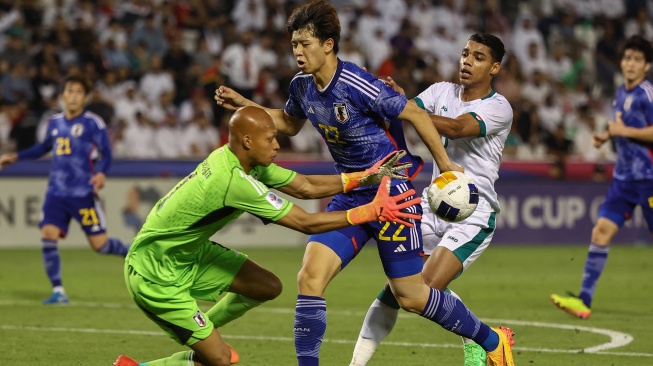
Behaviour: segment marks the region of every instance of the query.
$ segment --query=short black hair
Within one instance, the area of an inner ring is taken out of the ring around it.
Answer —
[[[646,63],[650,63],[653,62],[653,47],[650,42],[643,37],[638,35],[636,35],[627,39],[622,49],[621,54],[622,59],[626,50],[629,49],[638,51],[642,52],[645,58]]]
[[[474,33],[469,39],[469,40],[485,45],[490,49],[491,55],[494,61],[501,63],[504,56],[506,52],[505,47],[502,41],[497,37],[491,34],[485,33]]]
[[[78,83],[83,86],[84,92],[87,96],[89,94],[91,90],[91,86],[88,80],[85,78],[79,75],[70,75],[65,78],[63,86],[65,87],[68,83]]]
[[[286,27],[288,32],[292,37],[292,32],[305,28],[315,37],[319,39],[320,43],[324,43],[329,38],[333,39],[334,43],[333,49],[335,54],[338,54],[341,28],[336,9],[325,0],[314,0],[294,10],[288,19]]]

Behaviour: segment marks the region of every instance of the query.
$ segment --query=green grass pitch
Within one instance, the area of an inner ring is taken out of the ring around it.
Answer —
[[[611,249],[607,266],[597,290],[592,317],[586,321],[574,318],[554,308],[547,298],[552,293],[578,289],[586,252],[585,245],[566,247],[491,247],[452,287],[478,317],[492,325],[509,325],[516,333],[515,359],[517,365],[634,366],[653,364],[653,248],[616,246]],[[40,250],[0,250],[0,364],[13,366],[98,365],[109,366],[119,354],[126,354],[143,361],[164,357],[183,349],[168,338],[134,306],[124,287],[121,259],[94,254],[90,249],[63,249],[62,254],[64,283],[72,304],[68,306],[45,307],[39,301],[48,295],[49,287],[41,262]],[[245,249],[250,258],[276,273],[282,280],[285,287],[282,295],[222,329],[221,333],[241,354],[241,365],[296,365],[292,333],[296,292],[295,278],[301,262],[303,248],[280,248],[276,249]],[[321,365],[348,365],[355,341],[366,310],[385,281],[375,248],[371,246],[332,282],[327,291],[328,327],[321,353]],[[413,314],[402,313],[395,329],[373,358],[370,366],[391,365],[462,365],[462,351],[458,337]]]

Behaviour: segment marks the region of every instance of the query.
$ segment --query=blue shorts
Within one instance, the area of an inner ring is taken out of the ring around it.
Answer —
[[[653,232],[653,181],[644,180],[627,182],[615,179],[613,179],[607,194],[606,198],[599,211],[599,216],[608,219],[616,224],[620,227],[631,217],[634,209],[638,204],[642,209],[643,216],[647,223],[650,232]]]
[[[59,228],[61,232],[60,235],[63,239],[67,234],[71,217],[79,222],[83,230],[87,236],[101,234],[106,232],[106,219],[99,199],[93,194],[83,197],[60,197],[52,195],[46,195],[42,210],[42,218],[39,224],[39,227],[49,224],[53,225]]]
[[[420,273],[423,266],[423,249],[420,225],[420,220],[410,220],[415,223],[413,228],[408,228],[403,225],[387,222],[372,222],[357,226],[351,226],[338,230],[320,234],[311,235],[309,240],[321,243],[332,249],[341,259],[343,268],[356,256],[367,242],[373,238],[377,241],[379,254],[386,275],[391,278],[400,278]],[[377,189],[367,189],[336,195],[328,205],[326,211],[332,211],[347,210],[371,202],[376,195]],[[391,188],[390,195],[395,195],[413,188],[412,183],[404,182]],[[418,204],[405,209],[405,211],[422,215],[422,207]]]

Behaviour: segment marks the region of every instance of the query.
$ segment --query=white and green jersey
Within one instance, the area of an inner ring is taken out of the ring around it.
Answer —
[[[480,134],[476,137],[469,137],[452,140],[444,139],[444,144],[448,155],[453,162],[465,168],[465,173],[473,179],[479,190],[480,195],[487,200],[496,212],[501,211],[493,183],[498,179],[498,172],[502,157],[503,148],[511,127],[513,116],[512,108],[506,98],[492,90],[488,95],[482,98],[467,102],[461,100],[462,85],[439,81],[432,85],[414,99],[418,106],[432,114],[453,118],[469,113],[476,119],[480,126]],[[433,180],[440,173],[434,161]]]
[[[296,173],[273,164],[267,167],[258,166],[250,172],[245,172],[235,155],[225,146],[216,150],[191,173],[177,184],[174,188],[158,201],[149,214],[143,227],[135,238],[126,260],[140,275],[158,284],[168,284],[185,283],[195,275],[193,271],[197,269],[193,264],[201,249],[211,236],[246,211],[268,222],[279,220],[289,212],[293,204],[270,191],[268,187],[277,188],[288,184],[295,178]]]

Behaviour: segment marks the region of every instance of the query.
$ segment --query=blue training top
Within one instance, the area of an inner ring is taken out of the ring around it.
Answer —
[[[68,121],[63,113],[55,114],[49,120],[46,136],[43,142],[18,152],[18,159],[37,159],[52,150],[52,161],[47,194],[63,197],[82,197],[93,193],[93,187],[89,182],[92,176],[99,172],[106,173],[110,165],[112,157],[111,150],[105,123],[101,117],[89,111],[85,111],[80,115]]]

